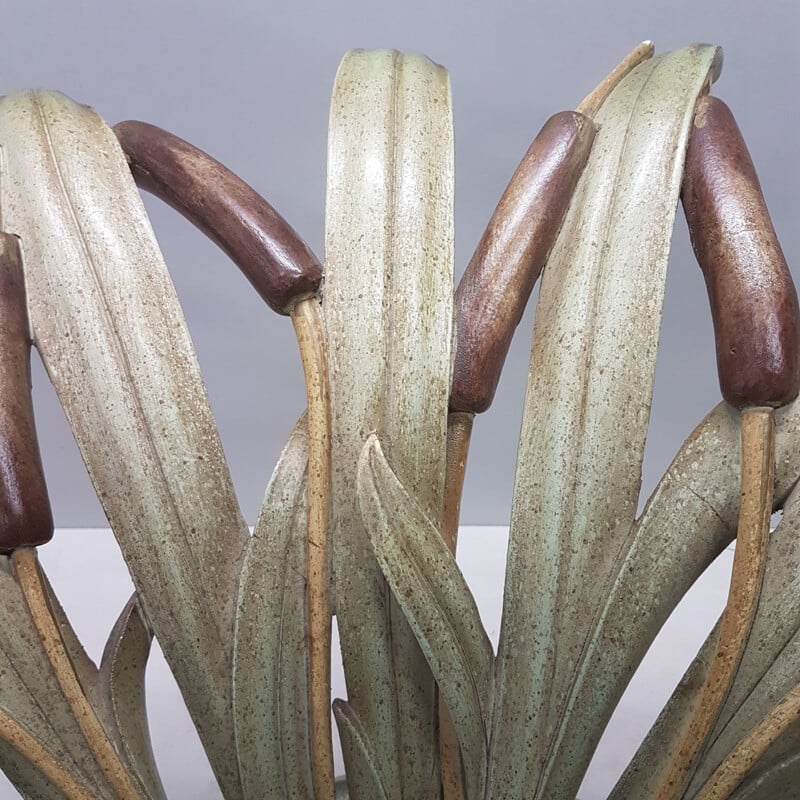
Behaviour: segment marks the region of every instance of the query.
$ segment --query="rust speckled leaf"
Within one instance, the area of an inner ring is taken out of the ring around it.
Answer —
[[[144,614],[159,639],[227,799],[241,797],[235,754],[230,685],[234,603],[242,553],[249,534],[241,516],[182,312],[137,190],[113,131],[90,109],[56,93],[28,92],[4,98],[0,104],[0,145],[4,154],[0,182],[0,226],[21,237],[32,336],[61,402],[96,489],[135,582]]]

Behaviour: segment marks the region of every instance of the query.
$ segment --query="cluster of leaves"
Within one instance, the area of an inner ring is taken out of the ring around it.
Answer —
[[[466,799],[575,797],[594,749],[619,697],[661,625],[691,584],[734,536],[739,480],[739,427],[737,413],[722,404],[702,422],[681,449],[640,517],[636,518],[669,244],[692,111],[714,61],[714,48],[693,47],[646,62],[619,85],[596,117],[601,131],[547,266],[539,303],[519,451],[500,649],[495,658],[467,585],[439,534],[444,488],[451,359],[453,235],[452,122],[447,74],[424,58],[387,52],[348,54],[338,74],[332,102],[326,225],[326,278],[323,301],[331,384],[333,591],[349,697],[334,703],[353,800],[439,799],[436,686],[451,716],[461,745]],[[0,102],[0,227],[22,238],[32,334],[134,579],[137,595],[120,617],[99,670],[87,659],[60,611],[59,618],[79,679],[144,798],[163,798],[147,735],[142,678],[151,630],[157,636],[191,713],[225,798],[313,798],[308,737],[305,582],[307,435],[302,418],[280,457],[252,538],[240,514],[183,316],[128,167],[114,135],[92,111],[57,94],[27,93]],[[776,504],[786,510],[774,537],[759,610],[739,674],[686,795],[692,797],[717,764],[795,681],[800,661],[800,597],[794,485],[800,470],[800,411],[794,404],[778,413]],[[103,798],[114,797],[59,693],[8,565],[0,571],[0,705]],[[611,797],[645,798],[683,726],[714,638],[713,633]],[[794,726],[768,751],[735,797],[789,797],[800,776],[800,727]],[[0,741],[3,766],[25,797],[50,800],[62,794],[9,744]]]

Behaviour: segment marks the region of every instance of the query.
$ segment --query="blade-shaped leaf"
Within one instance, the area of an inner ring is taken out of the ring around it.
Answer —
[[[685,147],[697,97],[715,63],[716,48],[697,46],[643,62],[618,84],[595,118],[601,128],[545,271],[537,313],[517,469],[500,646],[490,774],[491,797],[574,796],[604,723],[606,709],[596,707],[582,736],[571,732],[576,678],[580,674],[584,650],[615,576],[614,565],[634,522],[641,479],[641,464],[649,415],[669,245],[682,174]]]
[[[0,706],[46,748],[68,771],[91,787],[99,797],[111,799],[113,794],[93,756],[55,678],[44,650],[37,635],[25,601],[12,573],[8,558],[3,557],[0,563]],[[51,787],[39,771],[6,746],[0,752],[4,759],[1,764],[8,777],[24,791],[37,791],[47,798],[61,798],[61,794]]]
[[[757,612],[735,680],[687,790],[687,797],[694,796],[723,759],[751,729],[797,681],[800,664],[800,604],[794,601],[800,589],[800,546],[797,542],[796,530],[800,514],[800,498],[796,489],[787,500],[783,519],[770,538],[767,565]],[[653,728],[645,740],[612,794],[613,799],[651,794],[654,781],[665,767],[691,714],[702,681],[693,677],[713,655],[716,640],[714,631],[703,646]]]
[[[369,431],[378,431],[406,488],[431,519],[438,519],[442,511],[451,333],[453,160],[449,85],[446,72],[423,57],[387,51],[351,51],[339,68],[331,105],[326,213],[326,278],[323,307],[330,352],[333,485],[333,564],[337,613],[349,703],[368,736],[385,777],[384,787],[391,800],[437,798],[440,792],[436,757],[434,684],[426,662],[379,571],[356,506],[354,482],[358,457]]]
[[[486,770],[493,662],[492,647],[481,621],[474,599],[437,528],[409,495],[387,462],[377,437],[373,435],[365,444],[358,471],[358,498],[362,516],[380,566],[428,661],[456,728],[463,756],[468,798],[482,798]]]
[[[64,408],[83,457],[137,587],[142,607],[181,689],[226,798],[241,796],[236,765],[230,691],[230,668],[235,590],[247,531],[238,507],[183,315],[140,199],[114,134],[92,110],[55,93],[31,92],[7,97],[0,104],[0,145],[4,153],[0,190],[0,226],[21,236],[31,324],[35,343]]]
[[[340,736],[348,782],[351,787],[346,796],[351,800],[388,800],[388,794],[381,780],[379,763],[362,724],[349,704],[341,700],[336,700],[332,706]]]
[[[255,530],[245,557],[239,594],[234,655],[233,692],[238,754],[245,798],[279,797],[288,800],[312,800],[314,796],[310,765],[305,590],[306,483],[308,447],[305,419],[299,422],[282,453],[269,484]]]
[[[165,794],[154,758],[148,725],[145,692],[145,674],[152,641],[152,636],[143,618],[137,597],[135,595],[125,606],[109,636],[99,670],[97,695],[102,694],[109,721],[102,720],[107,731],[113,731],[117,750],[139,783],[144,795],[152,800],[163,800]],[[95,702],[96,709],[101,704]]]

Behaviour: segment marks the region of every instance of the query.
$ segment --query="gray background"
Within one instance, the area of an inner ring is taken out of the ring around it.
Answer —
[[[96,108],[110,123],[134,117],[166,127],[209,151],[247,179],[278,208],[321,256],[328,101],[337,64],[346,49],[389,47],[423,52],[451,70],[456,130],[456,258],[460,275],[502,190],[535,133],[551,113],[574,106],[632,45],[649,37],[663,51],[699,40],[723,45],[726,65],[714,91],[731,105],[749,145],[788,260],[800,270],[798,106],[795,98],[800,77],[796,48],[800,17],[796,2],[665,2],[569,3],[508,0],[472,4],[451,2],[235,3],[137,1],[133,2],[6,2],[0,62],[0,92],[36,86],[57,88]],[[188,318],[245,516],[253,524],[270,471],[291,426],[304,405],[300,364],[290,322],[268,311],[231,263],[176,213],[149,197],[145,199]],[[644,486],[651,489],[688,431],[718,399],[712,335],[704,288],[680,214],[675,236]],[[477,421],[461,518],[466,524],[507,523],[532,320],[530,313],[520,328],[493,408]],[[65,527],[106,525],[58,406],[40,369],[35,372],[37,420],[57,525]]]

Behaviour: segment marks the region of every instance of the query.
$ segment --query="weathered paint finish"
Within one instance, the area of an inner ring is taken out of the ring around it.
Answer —
[[[323,303],[329,346],[332,409],[333,561],[336,606],[346,677],[349,709],[377,762],[390,800],[438,797],[433,683],[429,668],[378,567],[356,505],[354,471],[368,433],[376,430],[385,444],[388,460],[414,499],[432,520],[442,514],[447,408],[449,394],[453,251],[453,151],[449,83],[446,71],[424,58],[387,51],[353,51],[344,58],[338,73],[331,104],[326,212],[326,246]],[[350,791],[355,800],[367,797],[372,789],[351,784]]]
[[[241,795],[235,755],[230,690],[233,615],[242,551],[249,534],[241,516],[182,312],[130,171],[114,134],[92,110],[56,93],[35,92],[9,96],[0,103],[0,144],[4,154],[0,190],[1,228],[22,238],[29,315],[34,339],[141,596],[142,607],[165,652],[226,795],[235,800]]]
[[[643,62],[621,81],[595,116],[600,129],[545,272],[538,307],[518,460],[498,667],[489,793],[492,798],[573,797],[616,700],[617,673],[593,670],[585,652],[617,573],[617,558],[633,527],[641,479],[641,464],[649,414],[669,245],[682,174],[683,158],[697,97],[710,74],[716,48],[697,46]]]

